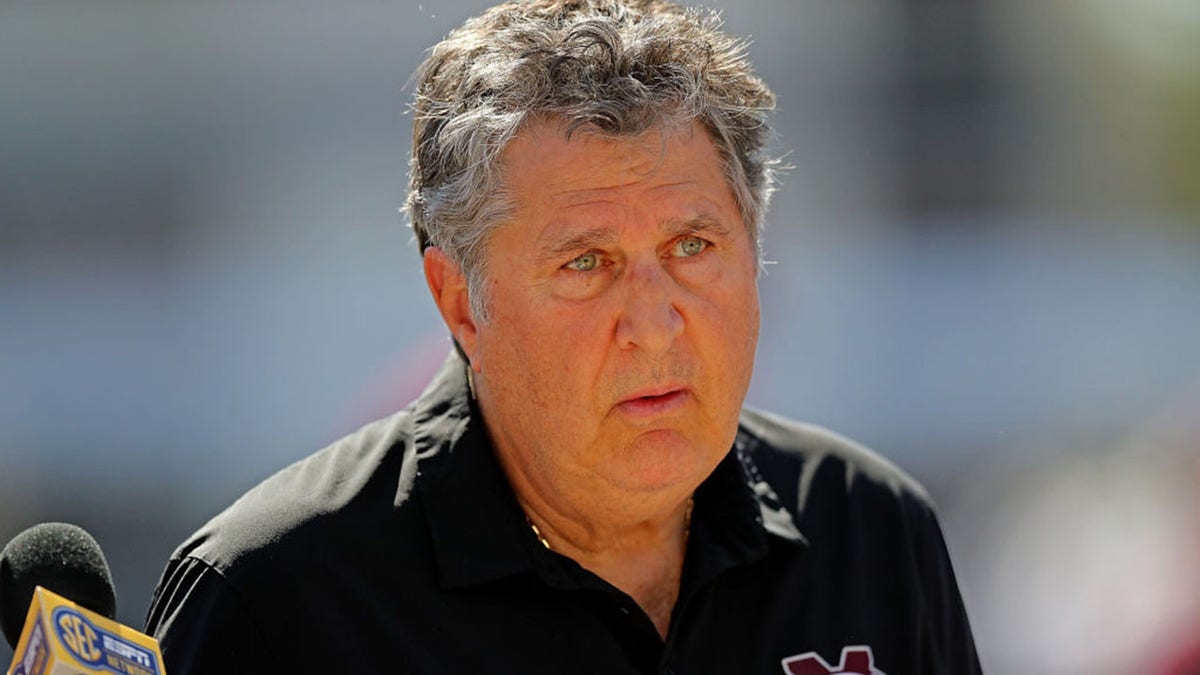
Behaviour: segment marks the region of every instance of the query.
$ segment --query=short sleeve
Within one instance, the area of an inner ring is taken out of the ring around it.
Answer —
[[[941,529],[933,510],[927,507],[924,511],[921,539],[918,543],[919,571],[923,578],[925,609],[925,640],[922,649],[925,672],[959,675],[976,675],[981,673],[981,667],[964,605]]]
[[[272,664],[266,652],[265,638],[243,605],[239,594],[217,570],[201,560],[187,557],[170,561],[152,599],[147,619],[146,632],[158,640],[167,672],[171,675],[246,675],[272,672]]]

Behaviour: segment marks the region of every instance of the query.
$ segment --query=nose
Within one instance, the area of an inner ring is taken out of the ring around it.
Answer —
[[[616,338],[621,349],[639,349],[652,354],[665,353],[684,330],[684,319],[677,306],[680,290],[674,279],[663,269],[661,260],[655,259],[631,265],[625,271],[623,302],[616,329]]]

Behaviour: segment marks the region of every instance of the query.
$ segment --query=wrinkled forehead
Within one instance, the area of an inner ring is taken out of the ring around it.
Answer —
[[[530,118],[506,144],[497,161],[500,189],[494,197],[506,203],[505,215],[511,217],[522,202],[558,193],[582,192],[624,184],[653,183],[655,178],[670,176],[675,182],[705,182],[712,197],[722,192],[736,205],[736,193],[726,171],[726,161],[712,135],[700,120],[668,118],[640,132],[616,134],[588,125],[572,128],[569,120],[551,115],[541,115]],[[606,182],[595,183],[602,166]],[[737,220],[745,227],[740,212]]]

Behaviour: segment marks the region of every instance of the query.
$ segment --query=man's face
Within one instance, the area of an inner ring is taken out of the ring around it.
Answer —
[[[507,146],[501,159],[516,207],[513,219],[495,230],[487,252],[488,322],[475,324],[477,338],[468,349],[487,426],[508,473],[543,489],[592,495],[690,491],[706,477],[733,444],[739,411],[751,377],[759,322],[756,251],[724,175],[719,155],[702,126],[673,130],[657,128],[639,137],[615,140],[582,131],[566,141],[560,127],[542,121],[529,126]]]

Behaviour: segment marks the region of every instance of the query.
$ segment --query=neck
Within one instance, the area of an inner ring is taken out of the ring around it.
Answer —
[[[661,637],[665,639],[678,592],[690,526],[692,500],[689,496],[654,517],[624,519],[614,522],[600,522],[568,516],[543,503],[519,498],[534,532],[548,549],[569,557],[629,595],[653,621]]]

